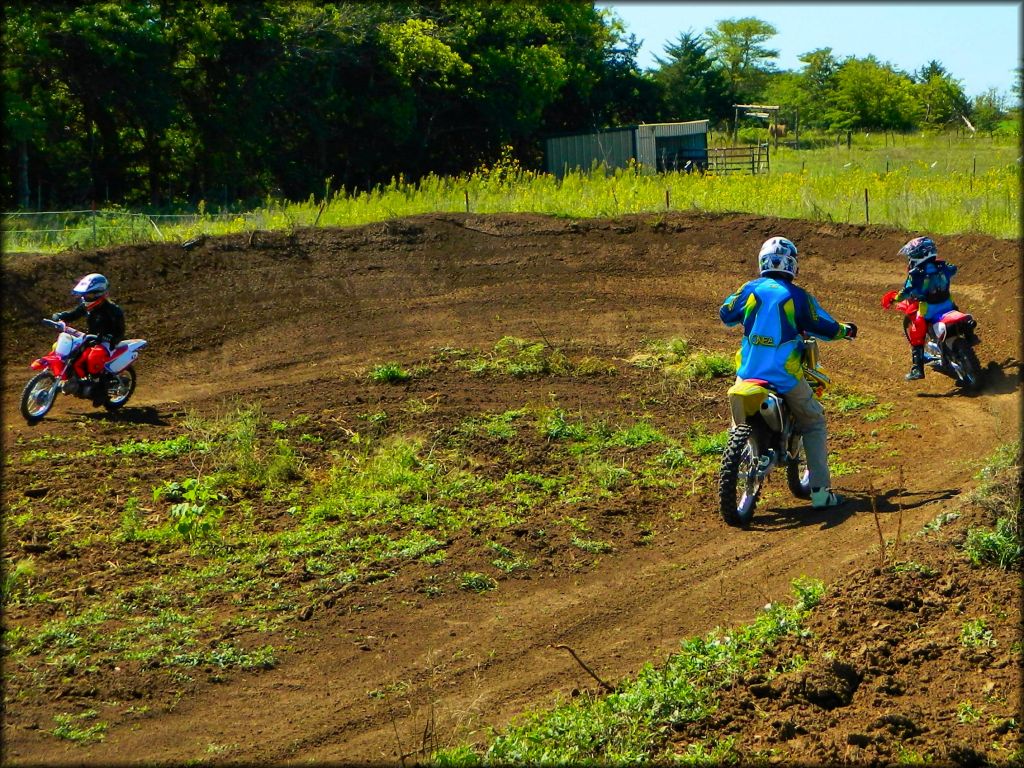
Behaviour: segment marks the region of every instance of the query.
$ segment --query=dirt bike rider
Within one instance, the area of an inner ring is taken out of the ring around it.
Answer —
[[[74,363],[74,371],[84,383],[83,394],[91,395],[95,404],[100,404],[107,383],[104,372],[104,366],[109,360],[113,349],[125,336],[125,322],[123,310],[108,298],[109,280],[101,274],[92,273],[84,276],[74,287],[70,293],[79,298],[79,304],[73,309],[53,314],[51,319],[58,322],[75,320],[84,316],[87,320],[87,333],[83,340],[83,350]]]
[[[883,307],[888,309],[893,302],[911,298],[918,302],[917,312],[911,319],[905,330],[911,347],[912,361],[911,369],[905,378],[910,381],[922,379],[924,375],[924,351],[928,326],[956,307],[950,296],[950,281],[957,271],[957,267],[940,259],[936,245],[930,237],[924,236],[912,239],[901,248],[897,255],[906,256],[908,275],[900,292],[889,292],[882,300]]]
[[[720,309],[720,318],[728,327],[743,323],[744,334],[737,356],[737,379],[760,379],[767,382],[782,395],[790,410],[796,430],[802,434],[811,489],[811,501],[814,508],[834,507],[846,500],[831,490],[827,454],[827,431],[823,405],[815,398],[802,373],[803,331],[824,341],[856,337],[857,327],[852,323],[839,323],[823,310],[814,297],[793,282],[798,272],[798,254],[796,246],[788,239],[776,236],[764,241],[758,256],[760,277],[748,282],[727,298]]]

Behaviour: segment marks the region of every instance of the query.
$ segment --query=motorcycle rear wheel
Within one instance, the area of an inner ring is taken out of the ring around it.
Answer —
[[[109,411],[113,412],[124,406],[134,393],[136,385],[136,374],[133,367],[129,367],[116,374],[111,374],[112,381],[108,386],[104,399],[103,406]]]
[[[811,495],[811,488],[809,478],[809,471],[807,467],[805,450],[801,439],[796,458],[788,461],[786,469],[788,488],[797,499],[809,499]]]
[[[976,391],[981,387],[982,379],[981,367],[976,354],[966,339],[962,338],[953,339],[951,354],[958,368],[957,375],[958,382],[962,388],[971,391]]]
[[[756,475],[761,453],[755,433],[749,425],[743,424],[736,427],[732,432],[722,458],[719,476],[719,511],[724,521],[731,526],[746,527],[752,519],[759,496],[762,480]]]
[[[34,425],[43,419],[51,408],[55,400],[57,392],[55,385],[57,379],[51,371],[42,371],[30,379],[23,390],[20,407],[21,413],[29,425]]]

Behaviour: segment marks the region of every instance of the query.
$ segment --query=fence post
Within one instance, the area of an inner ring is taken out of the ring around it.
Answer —
[[[867,188],[865,188],[864,193],[865,215],[866,220],[866,224],[870,225],[869,206],[869,194]]]
[[[670,192],[668,188],[666,188],[665,193],[665,202],[666,210],[670,210]]]
[[[468,189],[464,190],[465,204],[466,212],[469,213],[470,211],[470,204],[468,192]]]
[[[96,224],[97,212],[96,203],[94,199],[91,204],[92,232],[93,248],[97,247],[97,222]]]

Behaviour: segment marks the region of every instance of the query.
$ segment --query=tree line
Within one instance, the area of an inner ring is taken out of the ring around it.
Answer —
[[[165,208],[206,201],[208,207],[275,196],[295,200],[340,189],[366,189],[395,177],[460,174],[498,157],[504,147],[528,167],[541,167],[544,136],[642,122],[708,119],[717,125],[732,120],[734,103],[767,102],[798,112],[807,128],[905,130],[965,120],[984,130],[1005,112],[1002,96],[992,91],[969,100],[956,79],[936,60],[909,74],[872,58],[837,57],[827,47],[804,54],[799,71],[778,71],[769,41],[778,32],[756,18],[724,20],[704,32],[684,31],[647,72],[637,66],[638,43],[615,15],[585,2],[491,3],[444,0],[318,3],[302,1],[124,0],[117,2],[55,3],[16,2],[7,4],[3,44],[5,174],[2,195],[6,210],[102,204]]]

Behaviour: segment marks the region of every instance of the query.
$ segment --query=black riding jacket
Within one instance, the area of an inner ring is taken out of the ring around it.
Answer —
[[[62,312],[56,313],[52,318],[57,321],[70,321],[87,316],[87,333],[97,335],[99,343],[106,342],[112,348],[125,338],[125,322],[123,310],[110,300],[106,300],[92,310],[88,310],[83,300],[76,308]]]

